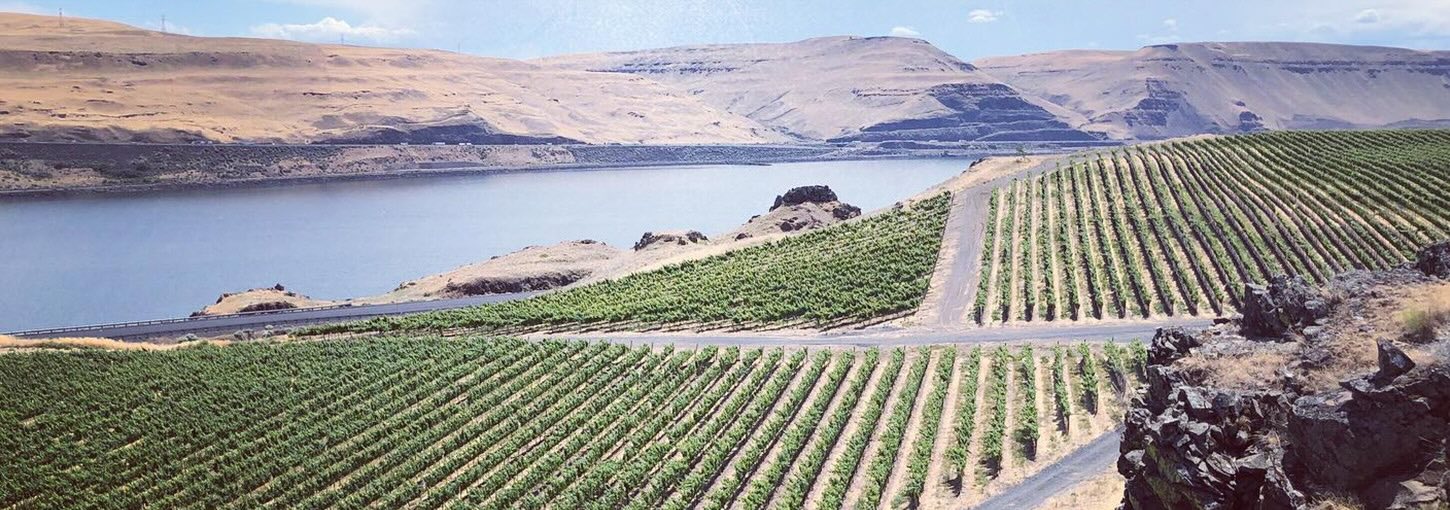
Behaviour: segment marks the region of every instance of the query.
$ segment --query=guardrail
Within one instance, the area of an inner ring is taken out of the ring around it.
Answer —
[[[348,303],[343,304],[312,307],[257,311],[240,313],[151,320],[88,325],[7,332],[3,334],[19,337],[74,332],[94,331],[99,330],[166,324],[202,322],[236,318],[244,318],[260,316],[296,314],[345,308],[361,308],[379,305],[355,305]]]

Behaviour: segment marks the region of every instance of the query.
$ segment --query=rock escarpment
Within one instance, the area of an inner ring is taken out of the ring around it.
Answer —
[[[1122,509],[1135,510],[1164,509],[1299,509],[1331,497],[1370,509],[1429,509],[1450,506],[1450,363],[1450,341],[1419,343],[1405,341],[1377,323],[1376,310],[1384,311],[1387,303],[1422,290],[1444,288],[1416,272],[1402,269],[1384,273],[1357,272],[1336,279],[1325,293],[1336,297],[1321,316],[1313,312],[1324,294],[1290,279],[1277,279],[1267,287],[1249,287],[1245,302],[1264,301],[1263,313],[1254,312],[1254,339],[1245,338],[1241,329],[1251,326],[1248,312],[1240,324],[1226,324],[1203,330],[1163,329],[1153,338],[1145,387],[1135,396],[1125,416],[1125,433],[1117,468],[1126,480]],[[1277,331],[1288,343],[1264,342],[1269,330]]]
[[[1153,45],[1134,51],[1069,50],[1029,55],[987,58],[973,62],[978,68],[1018,90],[1038,96],[1083,116],[1085,123],[1071,125],[1078,129],[1106,132],[1114,138],[1156,139],[1205,133],[1232,133],[1274,129],[1333,129],[1383,127],[1421,127],[1450,125],[1450,101],[1445,101],[1450,74],[1450,52],[1309,43],[1219,42]]]
[[[548,66],[605,73],[626,73],[646,77],[725,111],[741,115],[797,139],[835,142],[896,140],[983,141],[1094,140],[1100,136],[1072,127],[1086,122],[1081,116],[1038,97],[1027,95],[922,40],[896,37],[823,37],[788,43],[704,45],[622,52],[549,57],[535,61]]]

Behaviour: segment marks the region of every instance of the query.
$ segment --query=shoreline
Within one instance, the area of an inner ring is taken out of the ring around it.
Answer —
[[[723,149],[747,152],[760,152],[759,157],[701,158],[663,158],[628,161],[617,160],[503,165],[470,164],[446,167],[447,162],[434,162],[440,166],[427,168],[426,163],[409,168],[366,172],[226,179],[212,181],[168,182],[18,189],[0,189],[0,199],[40,199],[119,194],[141,194],[159,192],[239,188],[261,188],[286,185],[457,176],[647,168],[736,165],[765,166],[781,163],[885,160],[944,159],[966,159],[1016,155],[1016,148],[1028,144],[1034,145],[1026,154],[1052,154],[1072,152],[1090,147],[1117,146],[1123,143],[1106,141],[1089,144],[1078,142],[1027,142],[993,143],[991,148],[966,145],[944,146],[937,148],[883,148],[878,146],[850,147],[823,145],[758,145],[600,146],[520,146],[525,147],[546,147],[602,153],[648,150],[683,151],[698,149]],[[220,146],[216,145],[182,146],[166,144],[142,144],[143,147],[193,147],[212,148],[223,147],[227,150],[274,149],[287,146],[257,145]],[[457,148],[460,146],[411,146],[415,149]],[[325,146],[329,148],[370,147],[396,147],[392,146]],[[802,156],[801,151],[820,151],[816,155]],[[772,156],[775,151],[796,154]],[[10,141],[0,147],[22,145]],[[50,146],[64,146],[68,144],[36,144]],[[139,144],[115,144],[130,147]]]

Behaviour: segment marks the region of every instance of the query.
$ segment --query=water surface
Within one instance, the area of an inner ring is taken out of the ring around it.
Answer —
[[[775,196],[796,185],[827,184],[845,201],[869,211],[895,203],[966,169],[971,159],[944,159],[790,163],[766,166],[661,167],[466,175],[32,199],[0,199],[0,331],[184,316],[215,300],[219,293],[282,283],[290,289],[318,298],[337,299],[384,293],[405,281],[526,247],[587,237],[627,249],[648,230],[693,229],[710,234],[725,232],[768,209]]]

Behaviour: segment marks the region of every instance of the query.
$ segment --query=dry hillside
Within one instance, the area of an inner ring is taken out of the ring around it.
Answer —
[[[1021,56],[988,58],[974,62],[980,69],[1025,92],[1045,98],[1086,118],[1086,123],[1073,125],[1082,129],[1108,132],[1115,138],[1159,139],[1202,133],[1225,133],[1266,129],[1322,129],[1450,125],[1450,52],[1307,43],[1197,43],[1149,46],[1136,51],[1063,51]]]
[[[628,73],[645,76],[720,108],[744,116],[796,138],[814,140],[877,140],[884,139],[951,140],[1091,140],[1091,135],[1071,128],[1069,124],[1082,124],[1080,116],[1041,99],[1024,95],[922,40],[892,37],[823,37],[791,43],[690,46],[614,53],[570,55],[536,60],[540,64],[605,73]]]
[[[39,140],[180,141],[188,140],[309,142],[344,141],[393,143],[437,141],[487,143],[578,141],[592,143],[749,143],[775,141],[780,137],[750,120],[717,109],[644,78],[619,74],[584,73],[506,59],[484,58],[432,50],[386,49],[241,38],[204,38],[161,33],[109,22],[68,18],[61,27],[55,17],[3,13],[0,22],[0,138]]]

